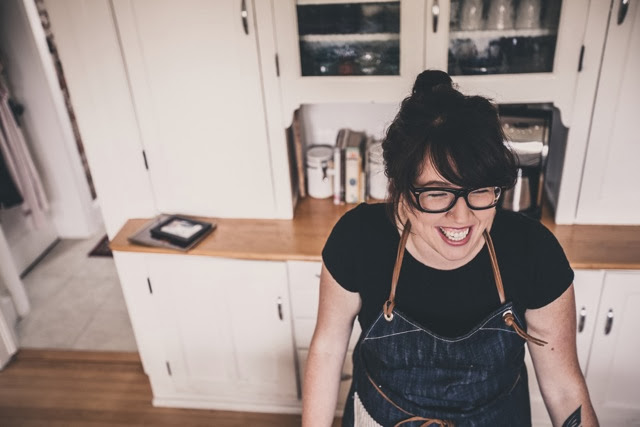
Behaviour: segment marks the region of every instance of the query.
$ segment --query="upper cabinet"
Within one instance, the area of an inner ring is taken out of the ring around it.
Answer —
[[[160,212],[190,214],[207,216],[268,218],[277,216],[269,148],[269,142],[261,77],[261,67],[253,2],[192,0],[185,2],[145,0],[113,0],[113,6],[132,95],[157,207]]]
[[[415,77],[423,68],[425,2],[412,0],[389,1],[369,0],[362,1],[310,0],[286,1],[274,1],[276,35],[278,42],[278,56],[285,109],[285,117],[302,103],[343,102],[397,102],[407,94]]]
[[[416,75],[423,69],[439,69],[448,71],[464,91],[486,95],[501,103],[522,103],[551,102],[559,107],[566,125],[571,111],[589,2],[585,0],[455,0],[398,1],[291,0],[274,2],[278,45],[286,113],[302,103],[332,102],[398,102],[408,94]]]
[[[640,180],[640,171],[637,160],[640,156],[640,138],[635,127],[640,109],[640,75],[638,71],[640,67],[640,6],[638,2],[615,1],[611,11],[609,20],[590,129],[576,215],[576,219],[578,223],[640,224],[640,192],[637,187]]]
[[[464,92],[481,94],[489,97],[500,103],[526,103],[551,102],[560,109],[564,124],[569,125],[580,60],[582,43],[589,4],[589,0],[454,0],[448,1],[427,0],[425,67],[447,70]]]

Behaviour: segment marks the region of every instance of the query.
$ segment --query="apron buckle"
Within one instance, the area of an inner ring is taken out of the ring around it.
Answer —
[[[386,321],[390,322],[393,318],[394,317],[393,310],[395,304],[392,300],[388,300],[384,303],[383,308],[383,315]]]

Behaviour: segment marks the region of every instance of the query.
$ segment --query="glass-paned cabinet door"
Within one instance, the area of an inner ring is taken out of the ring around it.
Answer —
[[[420,0],[273,0],[274,21],[285,118],[300,104],[309,103],[353,102],[398,102],[408,94],[415,76],[424,68],[424,48],[425,40],[424,27],[426,1]]]
[[[449,22],[448,68],[450,75],[505,74],[528,73],[547,73],[553,71],[562,0],[451,0]]]
[[[571,119],[582,51],[587,23],[594,20],[590,11],[595,4],[599,5],[604,2],[585,0],[427,0],[426,13],[425,68],[446,69],[464,93],[485,95],[499,103],[552,103],[560,110],[563,124],[568,127]],[[437,28],[431,22],[438,22]]]
[[[296,7],[298,26],[299,47],[302,76],[323,76],[336,75],[345,76],[368,75],[399,75],[400,65],[400,1],[389,1],[358,3],[328,3],[320,4],[316,2],[298,1]]]

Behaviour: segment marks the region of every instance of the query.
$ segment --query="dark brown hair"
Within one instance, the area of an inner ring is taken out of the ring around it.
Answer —
[[[499,119],[497,108],[486,98],[479,96],[465,96],[455,88],[449,75],[441,71],[427,70],[417,76],[411,95],[402,101],[399,112],[389,127],[382,145],[385,163],[385,173],[389,180],[390,213],[393,219],[398,216],[400,203],[403,196],[410,200],[411,196],[410,188],[422,171],[425,160],[429,159],[439,175],[451,183],[464,188],[477,188],[489,186],[512,187],[516,177],[516,161],[514,156],[504,144],[505,139]]]

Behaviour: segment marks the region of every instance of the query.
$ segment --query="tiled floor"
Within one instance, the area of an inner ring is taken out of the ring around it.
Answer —
[[[103,236],[97,235],[92,238],[84,240],[61,240],[23,279],[32,307],[31,314],[18,322],[18,334],[21,348],[36,348],[125,351],[137,351],[136,345],[113,259],[105,257],[88,257],[87,255]]]

